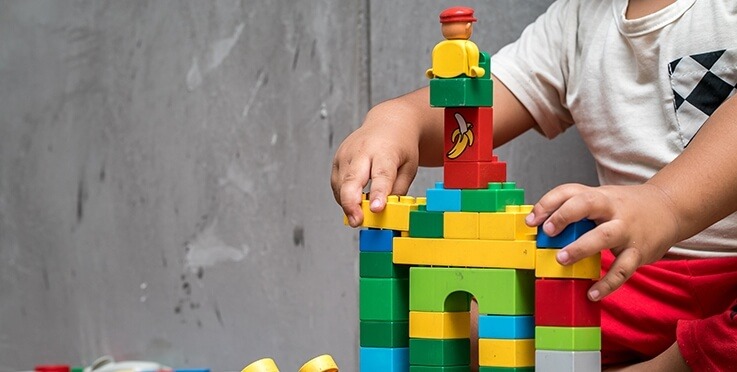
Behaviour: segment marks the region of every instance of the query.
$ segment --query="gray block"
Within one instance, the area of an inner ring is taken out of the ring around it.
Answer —
[[[601,353],[598,351],[563,351],[541,350],[536,350],[535,359],[535,372],[596,372],[601,371]]]

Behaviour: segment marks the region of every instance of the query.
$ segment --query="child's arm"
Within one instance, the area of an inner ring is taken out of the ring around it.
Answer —
[[[572,184],[560,186],[549,192],[537,203],[528,219],[530,225],[543,225],[544,232],[554,236],[570,223],[585,218],[596,220],[598,226],[558,253],[557,258],[561,264],[571,264],[609,247],[617,257],[608,273],[589,290],[591,300],[599,300],[620,287],[640,266],[661,259],[671,246],[694,235],[737,210],[737,119],[737,99],[731,97],[706,122],[683,153],[644,184],[632,186],[608,186],[595,188]]]
[[[429,89],[426,87],[403,96],[381,103],[370,110],[362,126],[347,137],[336,152],[333,164],[331,183],[336,201],[342,206],[351,226],[359,226],[364,218],[360,206],[363,188],[371,181],[369,197],[371,201],[371,211],[378,212],[384,209],[387,195],[406,193],[416,174],[418,166],[439,166],[443,164],[443,109],[429,107]],[[534,118],[500,81],[494,80],[494,105],[499,108],[494,113],[494,145],[499,146],[535,126]]]

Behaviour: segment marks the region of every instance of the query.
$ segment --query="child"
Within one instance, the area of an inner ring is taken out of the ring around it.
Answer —
[[[572,184],[557,187],[542,197],[526,220],[530,226],[542,225],[545,232],[554,236],[569,223],[588,217],[599,226],[557,254],[558,262],[568,265],[602,250],[603,278],[588,291],[589,300],[602,302],[602,361],[605,366],[630,365],[632,370],[732,370],[737,366],[737,198],[737,100],[731,97],[737,83],[737,2],[730,0],[560,0],[524,31],[519,40],[499,51],[491,60],[494,77],[494,145],[500,145],[533,128],[551,139],[574,123],[596,160],[601,188]],[[430,109],[427,88],[375,106],[367,115],[364,124],[344,141],[335,156],[331,181],[335,196],[354,227],[362,221],[360,202],[362,189],[371,178],[370,197],[372,211],[383,210],[387,194],[405,194],[419,167],[442,165],[442,110]]]

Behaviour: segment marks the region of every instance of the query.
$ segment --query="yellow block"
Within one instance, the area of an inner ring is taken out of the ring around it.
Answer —
[[[530,227],[525,223],[525,219],[528,214],[532,211],[533,207],[532,205],[523,205],[519,206],[506,206],[506,213],[511,213],[515,215],[515,240],[536,240],[537,231],[537,227]]]
[[[525,218],[531,211],[533,206],[529,205],[525,205],[519,206],[511,205],[506,207],[505,212],[481,213],[479,217],[479,238],[493,240],[536,240],[536,228],[527,226],[525,222]]]
[[[534,339],[479,339],[479,365],[493,367],[527,367],[534,366],[535,356],[535,346]]]
[[[536,241],[474,240],[468,239],[447,239],[425,238],[397,237],[393,241],[393,263],[398,264],[473,267],[492,268],[500,268],[535,269],[535,259]]]
[[[559,264],[555,258],[560,249],[537,249],[537,254],[535,273],[536,277],[543,278],[571,278],[594,279],[600,279],[601,257],[600,253],[586,258],[572,265],[564,266]]]
[[[443,212],[443,238],[468,239],[479,239],[479,213],[475,212]]]
[[[312,359],[303,365],[299,370],[299,372],[339,372],[338,366],[330,355],[324,354],[326,355],[321,355]]]
[[[470,338],[470,312],[432,312],[410,311],[409,318],[409,337],[414,338],[437,339],[466,339]]]
[[[279,372],[279,370],[275,363],[273,359],[269,358],[263,358],[252,363],[245,367],[241,372]]]
[[[363,223],[359,226],[373,228],[378,228],[402,231],[409,231],[409,211],[417,209],[419,205],[426,205],[426,197],[418,197],[390,195],[387,199],[387,204],[385,208],[382,212],[376,213],[371,212],[370,207],[370,202],[367,198],[367,194],[364,194],[364,199],[362,202],[362,210],[364,217]],[[344,216],[344,224],[348,224],[347,217]]]
[[[496,240],[516,240],[515,225],[515,215],[511,213],[499,212],[497,213],[481,213],[479,217],[479,223],[480,227],[479,236],[480,239]]]

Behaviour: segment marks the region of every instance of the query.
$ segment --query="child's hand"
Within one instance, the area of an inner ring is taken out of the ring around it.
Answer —
[[[415,176],[418,166],[418,156],[417,135],[402,129],[407,126],[402,123],[394,122],[402,119],[388,115],[382,115],[378,118],[369,114],[365,124],[346,138],[337,151],[333,163],[331,183],[336,201],[340,204],[352,227],[359,226],[363,219],[361,207],[362,193],[370,178],[371,182],[369,199],[371,203],[371,210],[375,212],[383,210],[388,194],[405,194]]]
[[[589,299],[598,301],[618,288],[642,265],[656,261],[661,258],[671,246],[677,242],[678,224],[671,201],[661,189],[652,185],[590,187],[578,184],[566,184],[553,189],[540,199],[527,219],[528,226],[537,226],[541,224],[548,235],[554,236],[561,232],[568,224],[587,218],[596,222],[598,226],[558,252],[557,259],[560,264],[568,265],[606,249],[611,249],[616,258],[606,275],[589,290]]]
[[[442,164],[442,110],[432,110],[429,105],[428,89],[424,88],[396,99],[379,104],[370,110],[362,126],[346,138],[337,151],[334,159],[331,177],[331,183],[335,199],[340,204],[352,227],[360,225],[363,220],[361,205],[363,188],[371,181],[369,196],[371,210],[376,213],[384,209],[388,194],[405,194],[414,178],[421,160],[425,165]],[[428,154],[425,159],[421,159],[420,146]]]

